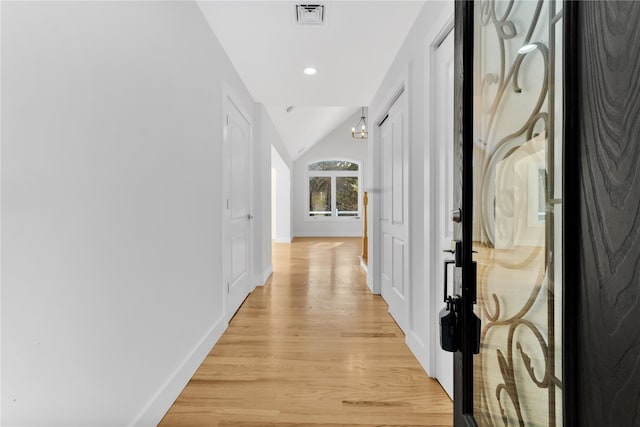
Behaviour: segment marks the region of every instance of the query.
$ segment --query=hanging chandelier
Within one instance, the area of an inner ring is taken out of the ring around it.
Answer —
[[[362,115],[359,121],[356,126],[352,128],[352,137],[358,139],[368,139],[368,132],[365,114],[364,107],[362,107]]]

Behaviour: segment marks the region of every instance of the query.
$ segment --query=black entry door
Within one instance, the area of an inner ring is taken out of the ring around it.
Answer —
[[[577,148],[570,158],[574,163],[572,173],[567,172],[567,182],[571,176],[575,208],[567,216],[568,240],[576,244],[575,257],[567,274],[569,291],[574,294],[567,317],[574,322],[567,330],[574,331],[574,340],[566,347],[574,349],[566,365],[574,367],[571,378],[567,378],[566,399],[570,402],[566,425],[580,427],[621,426],[640,426],[640,1],[585,1],[578,3],[573,35],[577,40],[570,71],[575,98],[569,116],[575,131],[572,139]]]
[[[461,209],[461,222],[455,227],[456,239],[460,241],[455,292],[459,298],[460,348],[455,357],[455,424],[487,426],[559,426],[563,424],[563,237],[563,104],[563,39],[563,1],[482,0],[456,2],[456,113],[456,203]]]

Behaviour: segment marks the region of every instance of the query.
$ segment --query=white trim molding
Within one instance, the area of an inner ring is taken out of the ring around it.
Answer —
[[[273,269],[272,264],[269,264],[267,268],[263,271],[262,280],[261,286],[264,286],[273,274]]]
[[[454,15],[451,13],[440,28],[425,39],[424,49],[425,55],[425,74],[424,78],[425,98],[424,110],[430,113],[425,115],[425,134],[428,139],[425,144],[424,157],[425,170],[424,181],[425,198],[424,203],[424,230],[425,234],[424,245],[424,279],[429,285],[425,292],[423,305],[425,309],[428,327],[426,333],[427,346],[423,344],[424,350],[424,361],[414,352],[423,365],[428,375],[436,376],[436,356],[439,346],[439,326],[436,321],[437,314],[434,308],[434,300],[436,296],[436,286],[441,286],[441,278],[436,276],[435,259],[436,255],[440,255],[441,248],[436,247],[436,204],[432,202],[436,195],[434,186],[438,182],[436,174],[436,139],[434,122],[437,105],[433,93],[438,82],[435,81],[435,56],[438,48],[454,28]]]
[[[358,231],[357,233],[333,232],[328,232],[322,231],[324,232],[308,232],[297,234],[293,238],[300,237],[357,237],[362,238],[362,231]]]
[[[131,425],[138,427],[148,427],[157,426],[162,419],[193,376],[211,350],[218,341],[228,326],[223,313],[218,319],[207,333],[176,370],[164,383],[153,396],[134,420]]]

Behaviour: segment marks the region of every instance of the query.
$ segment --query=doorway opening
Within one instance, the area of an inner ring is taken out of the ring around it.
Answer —
[[[291,226],[291,170],[275,147],[271,146],[271,228],[272,226],[271,236],[272,240],[278,243],[290,243],[292,239]]]

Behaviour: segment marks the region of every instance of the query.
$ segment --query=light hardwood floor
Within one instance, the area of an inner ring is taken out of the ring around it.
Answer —
[[[387,306],[381,297],[372,295],[365,284],[365,276],[359,266],[360,238],[338,239],[297,238],[292,244],[273,244],[274,274],[265,287],[257,288],[246,300],[230,323],[229,327],[161,422],[161,426],[398,426],[452,426],[452,403],[437,382],[427,376],[404,342],[404,336],[387,312]]]

